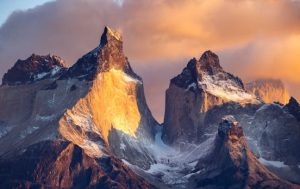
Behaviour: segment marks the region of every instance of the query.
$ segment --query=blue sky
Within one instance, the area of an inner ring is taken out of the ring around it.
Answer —
[[[12,12],[16,10],[24,10],[35,7],[35,6],[43,4],[46,2],[53,1],[51,0],[0,0],[0,25],[2,25]]]

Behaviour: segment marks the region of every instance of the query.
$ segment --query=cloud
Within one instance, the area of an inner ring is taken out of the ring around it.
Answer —
[[[156,116],[162,118],[164,109],[164,92],[168,85],[169,79],[179,73],[188,60],[194,56],[199,57],[204,50],[209,49],[215,51],[220,55],[221,63],[228,71],[233,72],[246,80],[261,77],[274,77],[283,79],[291,88],[300,87],[299,64],[300,40],[300,1],[284,0],[183,0],[126,0],[122,1],[102,0],[56,0],[26,11],[14,12],[0,29],[0,76],[19,58],[24,59],[32,53],[43,54],[53,53],[62,56],[71,65],[81,56],[97,45],[104,25],[108,25],[117,29],[122,32],[125,52],[137,72],[144,78],[146,93],[151,108]],[[299,90],[291,91],[300,98]]]

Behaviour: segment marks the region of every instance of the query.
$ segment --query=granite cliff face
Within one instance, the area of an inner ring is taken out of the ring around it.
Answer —
[[[192,59],[183,70],[182,73],[171,80],[170,85],[166,92],[166,104],[165,117],[162,135],[165,142],[183,151],[192,148],[193,145],[200,146],[208,142],[218,129],[219,124],[224,115],[234,115],[243,127],[249,145],[249,149],[259,158],[259,162],[265,165],[282,178],[297,183],[300,177],[298,164],[300,159],[297,146],[300,136],[300,122],[298,121],[299,105],[295,99],[291,98],[289,104],[285,105],[278,102],[269,104],[265,104],[263,100],[250,93],[245,90],[243,83],[240,79],[224,71],[220,65],[218,57],[214,53],[207,51],[201,56],[200,60]],[[206,163],[202,164],[206,167]]]
[[[254,94],[256,97],[265,103],[269,103],[278,102],[285,104],[287,103],[290,97],[288,90],[285,87],[282,81],[281,80],[269,79],[260,79],[247,83],[245,86],[246,90],[250,93]]]
[[[148,152],[144,144],[153,142],[155,128],[157,124],[148,108],[144,95],[142,79],[134,73],[130,66],[128,61],[123,52],[123,44],[121,35],[106,26],[103,32],[99,46],[79,59],[72,67],[68,68],[63,67],[62,60],[56,56],[42,56],[34,55],[23,61],[18,61],[3,78],[3,84],[0,88],[0,104],[2,108],[0,114],[1,127],[0,132],[0,150],[1,162],[8,162],[9,166],[6,170],[18,169],[13,165],[16,160],[20,164],[28,161],[29,166],[21,170],[21,174],[29,173],[28,180],[17,174],[9,174],[5,176],[11,179],[8,183],[3,182],[4,186],[11,186],[15,189],[19,186],[29,187],[37,184],[42,187],[46,185],[61,188],[73,188],[74,182],[86,182],[84,187],[97,187],[99,178],[104,176],[104,182],[108,182],[107,187],[116,185],[120,188],[135,188],[150,187],[150,185],[144,184],[144,180],[133,173],[129,173],[119,160],[110,163],[116,167],[116,171],[108,181],[104,173],[100,173],[102,168],[98,160],[106,156],[110,157],[115,156],[142,167],[148,167],[154,158]],[[71,144],[59,143],[53,147],[50,141],[50,150],[59,153],[70,148],[71,152],[63,155],[59,154],[48,159],[33,161],[26,159],[26,151],[35,149],[37,156],[47,156],[42,149],[31,146],[39,145],[47,148],[45,141],[62,140]],[[68,169],[69,164],[56,166],[60,158],[69,159],[79,158],[80,155],[84,159],[76,165],[74,172],[65,173],[62,168]],[[51,172],[55,172],[62,176],[59,178],[47,174]],[[120,181],[115,181],[118,177],[118,171],[123,171]],[[44,178],[32,178],[36,172],[42,177]],[[73,158],[73,149],[80,152]]]
[[[101,155],[102,142],[107,145],[113,153],[126,159],[135,159],[140,163],[140,157],[145,157],[140,152],[142,147],[137,144],[139,150],[133,149],[129,144],[128,140],[133,141],[141,137],[145,141],[152,141],[154,137],[154,129],[157,123],[153,118],[145,100],[143,86],[141,78],[134,73],[128,61],[123,52],[123,44],[121,35],[109,28],[105,28],[99,46],[79,59],[60,79],[69,78],[76,78],[79,80],[89,81],[89,91],[70,108],[64,114],[59,121],[59,132],[65,138],[80,146],[91,154],[97,156]],[[90,132],[100,136],[103,141],[94,141],[94,138],[84,137]],[[91,144],[98,149],[99,153],[95,153],[95,148],[90,148]],[[132,157],[132,151],[140,155]],[[120,150],[122,145],[123,150]]]
[[[243,133],[243,130],[233,116],[225,116],[219,125],[217,134],[215,138],[214,145],[212,152],[200,159],[194,171],[195,173],[191,179],[195,183],[190,187],[197,188],[250,188],[254,189],[267,188],[280,188],[284,189],[291,188],[299,188],[298,186],[290,184],[280,179],[272,173],[259,162],[248,146],[246,139]]]
[[[199,128],[204,126],[201,123],[204,115],[208,110],[215,106],[220,105],[226,102],[234,101],[242,104],[251,103],[258,103],[255,97],[245,91],[243,83],[239,78],[229,73],[224,71],[219,62],[219,59],[217,55],[210,51],[205,51],[199,60],[195,59],[191,59],[187,65],[180,74],[171,80],[170,85],[166,92],[166,98],[165,113],[163,138],[165,142],[172,144],[175,142],[187,141],[192,142],[197,136]]]
[[[123,52],[123,44],[121,35],[106,26],[101,37],[100,44],[82,57],[70,68],[63,67],[63,60],[55,56],[42,56],[34,55],[23,61],[19,60],[3,78],[3,84],[0,89],[0,188],[133,188],[275,188],[296,188],[298,187],[280,179],[264,167],[265,162],[279,161],[294,167],[294,173],[298,171],[299,154],[295,147],[299,142],[299,104],[294,98],[285,106],[278,104],[262,104],[252,95],[246,92],[240,79],[223,70],[216,55],[210,51],[205,52],[199,60],[192,59],[180,75],[172,79],[166,94],[166,116],[164,125],[160,126],[152,116],[145,99],[142,79],[134,72]],[[271,169],[283,178],[295,182],[299,181],[298,175],[291,177],[282,176],[281,171]],[[232,117],[223,117],[228,114],[233,115],[241,122],[243,130]],[[251,150],[260,158],[257,160]]]

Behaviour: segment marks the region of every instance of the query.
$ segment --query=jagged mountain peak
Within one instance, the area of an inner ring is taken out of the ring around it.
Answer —
[[[293,97],[291,97],[288,104],[292,105],[299,106],[299,104],[297,100]]]
[[[243,133],[243,129],[232,115],[224,117],[218,128],[218,133],[215,139],[213,150],[205,157],[199,160],[196,169],[196,174],[190,179],[196,181],[192,188],[258,188],[256,189],[265,188],[298,188],[298,187],[282,180],[272,173],[262,165],[261,165],[256,157],[250,149],[246,139]]]
[[[198,75],[204,72],[205,72],[211,75],[220,72],[224,71],[220,64],[219,57],[215,53],[210,50],[208,50],[204,52],[198,60],[196,58],[192,58],[188,63],[186,67],[190,71],[194,74],[192,75]]]
[[[215,96],[220,97],[228,101],[245,102],[256,102],[254,95],[247,93],[244,88],[244,85],[241,79],[223,70],[220,64],[218,56],[214,53],[209,50],[203,53],[199,60],[195,58],[191,59],[183,70],[182,73],[172,79],[170,83],[182,88],[196,92],[199,91],[203,91]]]
[[[230,115],[231,116],[227,116],[223,117],[222,121],[219,125],[218,130],[218,135],[223,138],[227,138],[235,136],[239,138],[242,136],[243,136],[243,132],[242,127],[240,127],[238,122],[234,117]]]
[[[200,66],[200,70],[198,71],[204,71],[210,74],[211,75],[221,71],[223,71],[223,69],[220,64],[219,58],[216,54],[209,50],[203,53],[199,60]]]
[[[101,37],[100,44],[100,46],[103,46],[110,42],[111,40],[118,41],[120,43],[122,43],[122,37],[120,33],[107,26],[105,26],[104,31]]]
[[[163,138],[167,143],[173,144],[182,140],[197,140],[198,132],[197,134],[198,127],[202,127],[202,124],[195,115],[203,114],[214,107],[229,102],[236,102],[243,105],[249,103],[259,103],[255,96],[245,91],[243,83],[241,79],[223,70],[220,65],[218,56],[211,51],[205,51],[199,60],[195,58],[191,59],[181,73],[172,79],[171,80],[170,85],[166,92],[166,106],[164,122],[165,124]],[[184,127],[185,132],[182,132]]]
[[[299,122],[300,120],[300,106],[297,100],[293,97],[291,97],[288,104],[285,105],[285,107],[288,111],[288,112],[296,117]]]
[[[100,45],[83,56],[69,69],[67,73],[62,76],[61,79],[68,78],[73,78],[75,77],[81,79],[93,80],[97,75],[99,73],[108,71],[112,69],[120,70],[127,74],[128,74],[136,79],[141,80],[141,78],[134,73],[123,51],[123,43],[121,34],[108,27],[105,27],[103,32],[101,36]]]
[[[48,78],[57,77],[61,75],[66,69],[65,62],[63,59],[58,56],[54,55],[47,55],[43,56],[35,54],[32,54],[31,56],[24,60],[18,60],[11,69],[9,69],[7,73],[3,75],[2,84],[5,85],[10,85],[23,84],[32,83],[36,81]]]

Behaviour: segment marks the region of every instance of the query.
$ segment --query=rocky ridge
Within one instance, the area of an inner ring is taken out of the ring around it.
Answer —
[[[34,80],[30,77],[20,83],[7,79],[16,74],[20,70],[26,75],[33,73],[37,75],[57,65],[49,60],[55,56],[46,57],[35,55],[29,58],[19,66],[19,61],[5,77],[5,81],[0,88],[0,104],[3,108],[0,112],[1,127],[0,140],[0,150],[1,162],[7,162],[11,165],[6,169],[14,170],[14,160],[23,163],[14,157],[18,157],[27,159],[23,155],[30,149],[37,149],[34,153],[46,156],[44,152],[31,146],[37,145],[48,146],[43,142],[61,140],[71,142],[72,148],[80,149],[89,159],[82,162],[94,162],[84,167],[77,167],[74,173],[60,172],[60,167],[46,167],[55,163],[56,159],[60,159],[60,155],[56,156],[49,160],[32,161],[28,162],[29,166],[20,171],[33,174],[37,171],[45,172],[43,179],[33,178],[26,179],[10,173],[1,178],[11,178],[4,185],[16,188],[20,185],[28,188],[33,186],[31,182],[36,183],[41,187],[49,185],[61,188],[72,188],[73,182],[88,182],[84,179],[89,179],[92,167],[96,166],[97,160],[103,157],[116,157],[125,159],[142,167],[148,167],[153,160],[152,155],[148,153],[144,146],[138,138],[143,138],[143,143],[151,143],[157,123],[152,116],[145,99],[142,80],[132,70],[123,52],[123,43],[118,33],[107,27],[105,27],[99,46],[85,55],[72,66],[56,75],[47,76]],[[131,188],[141,188],[141,184],[137,184],[138,180],[144,180],[133,173],[129,177],[123,176],[121,181],[107,181],[113,185],[117,182],[117,188],[129,188],[127,181],[132,176]],[[47,176],[48,170],[58,172],[61,178]],[[121,161],[112,161],[113,166],[122,169]],[[56,151],[64,147],[64,143],[58,143],[60,145],[51,150]],[[86,183],[85,187],[91,187],[98,183],[93,181],[93,183]],[[72,159],[72,152],[63,157]],[[66,183],[60,183],[60,179],[66,179]],[[62,178],[71,174],[75,177]],[[101,177],[95,176],[97,181]],[[108,177],[103,172],[102,176]],[[82,173],[82,177],[76,177]],[[35,167],[37,164],[42,167]],[[100,174],[96,171],[95,175]]]
[[[244,126],[244,122],[248,123],[252,113],[259,118],[265,104],[259,104],[253,95],[247,93],[240,79],[223,70],[216,55],[210,51],[205,52],[199,60],[192,59],[182,73],[171,81],[169,92],[167,96],[168,108],[173,108],[170,115],[177,121],[176,127],[159,126],[152,116],[145,99],[142,80],[133,70],[123,52],[122,35],[105,26],[99,46],[80,58],[75,64],[57,75],[23,83],[5,84],[0,87],[0,122],[0,187],[17,188],[100,188],[182,188],[211,187],[210,179],[218,181],[212,186],[221,188],[251,186],[259,188],[278,186],[294,187],[268,171],[253,155],[247,145],[246,138],[242,130],[233,119],[226,118],[218,128],[214,127],[214,122],[219,119],[210,119],[228,112],[239,112],[238,120],[245,117],[241,122],[246,132],[249,125]],[[297,107],[292,101],[289,107],[281,107],[282,112],[270,110],[283,116],[282,121],[289,117],[292,129],[296,120],[291,113]],[[161,139],[171,143],[167,135],[174,132],[178,143],[168,146]],[[281,137],[274,130],[269,133],[268,140],[273,141]],[[241,107],[223,110],[228,104]],[[265,149],[269,149],[274,143],[267,143]],[[287,157],[293,157],[292,151],[287,151]],[[204,136],[209,136],[204,141],[196,141]],[[213,154],[220,154],[215,158],[208,158]],[[208,129],[212,133],[205,133],[204,128]],[[279,156],[271,156],[277,160]],[[41,73],[39,69],[29,69],[38,70],[37,74]],[[296,158],[287,160],[293,162]]]
[[[59,57],[55,55],[39,56],[41,55],[32,54],[30,57],[25,60],[18,60],[12,68],[8,70],[8,71],[3,77],[2,81],[2,85],[14,85],[27,84],[44,79],[53,78],[59,77],[61,75],[66,71],[65,62]]]
[[[79,147],[69,142],[56,140],[58,141],[46,141],[30,146],[23,154],[0,163],[0,187],[3,188],[81,188],[102,188],[106,189],[115,188],[119,189],[136,188],[154,188],[124,165],[122,161],[114,157],[107,156],[96,159],[90,157]]]
[[[192,188],[252,188],[256,189],[263,188],[300,188],[297,186],[284,182],[260,164],[258,160],[249,148],[242,128],[233,116],[225,116],[219,125],[217,134],[215,141],[214,150],[209,154],[199,160],[195,170],[196,174],[192,176],[192,180],[194,180],[195,184]]]
[[[242,104],[251,103],[259,103],[254,96],[246,92],[242,81],[237,77],[229,73],[224,71],[220,64],[218,56],[214,53],[210,51],[205,51],[198,61],[195,57],[189,61],[187,65],[179,75],[171,79],[170,85],[166,92],[166,100],[164,126],[164,132],[163,137],[165,142],[172,144],[175,142],[186,141],[192,142],[191,140],[197,138],[197,131],[201,124],[202,115],[213,107],[228,102],[234,101]]]

